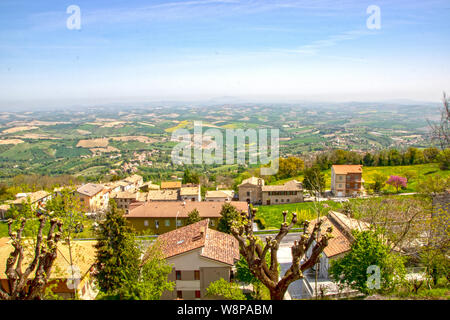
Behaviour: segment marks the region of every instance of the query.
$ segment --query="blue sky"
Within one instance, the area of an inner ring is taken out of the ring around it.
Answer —
[[[99,103],[145,101],[164,99],[179,100],[202,99],[225,96],[241,97],[260,100],[293,99],[331,101],[379,101],[393,99],[439,101],[443,91],[450,91],[450,1],[399,1],[258,0],[118,1],[60,0],[46,1],[1,0],[0,8],[0,107],[19,105],[33,106],[51,104],[63,106],[80,103]],[[70,30],[66,27],[67,9],[72,4],[81,8],[81,30]],[[378,5],[381,11],[381,30],[371,30],[366,27],[367,9],[371,5]]]

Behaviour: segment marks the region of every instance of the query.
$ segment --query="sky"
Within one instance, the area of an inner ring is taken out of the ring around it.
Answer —
[[[179,1],[58,0],[50,1],[0,0],[0,108],[33,107],[49,105],[64,106],[82,104],[168,100],[184,101],[222,97],[237,97],[262,101],[270,101],[295,99],[317,101],[385,101],[399,99],[426,101],[440,101],[443,91],[450,92],[450,1],[436,0],[418,1],[334,0],[195,0]],[[67,28],[67,21],[73,14],[66,9],[72,5],[80,7],[80,30]],[[372,14],[366,10],[375,4],[380,10],[380,29],[368,28],[367,21]]]

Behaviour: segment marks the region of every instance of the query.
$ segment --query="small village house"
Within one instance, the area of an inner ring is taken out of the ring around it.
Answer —
[[[78,188],[75,193],[79,199],[84,208],[88,212],[96,212],[104,210],[108,207],[109,195],[109,189],[105,188],[103,184],[98,184],[88,183]]]
[[[233,200],[234,195],[234,191],[232,190],[215,190],[211,191],[207,191],[205,197],[205,201],[212,202],[228,202]]]
[[[332,194],[338,197],[350,196],[354,196],[361,195],[363,191],[362,165],[333,165],[331,169],[331,190]]]
[[[179,201],[179,190],[175,189],[164,189],[160,190],[149,190],[148,193],[147,200],[150,201]]]
[[[45,191],[41,190],[36,192],[30,193],[21,193],[17,195],[16,194],[16,198],[12,203],[15,207],[20,208],[21,206],[29,201],[30,202],[33,209],[36,209],[40,207],[44,207],[47,201],[51,199],[52,195],[49,193]]]
[[[328,269],[329,269],[331,260],[340,258],[347,254],[351,249],[351,245],[354,240],[352,232],[354,230],[364,231],[370,228],[370,224],[349,217],[345,214],[338,212],[330,211],[326,217],[321,217],[324,221],[321,227],[321,234],[325,234],[328,228],[332,226],[332,236],[324,250],[315,268],[317,268],[318,288],[325,288],[326,295],[333,295],[338,294],[340,290],[335,282],[330,279]],[[300,298],[310,298],[316,296],[315,287],[315,270],[314,268],[305,272],[305,277],[301,280]],[[311,233],[317,221],[317,219],[310,222],[308,231]],[[306,254],[307,258],[310,256],[315,243],[314,241]]]
[[[282,185],[278,185],[262,186],[262,203],[265,205],[277,204],[294,203],[303,202],[303,188],[301,183],[295,180],[290,181]]]
[[[191,186],[181,187],[180,192],[180,200],[185,201],[201,201],[201,189],[200,185],[196,186]]]
[[[123,180],[125,181],[132,184],[133,185],[135,190],[139,190],[139,189],[143,184],[143,177],[139,175],[135,174]]]
[[[168,263],[173,266],[172,272],[169,276],[169,281],[174,281],[176,285],[174,290],[164,292],[161,298],[165,300],[172,299],[201,299],[205,298],[206,290],[211,283],[222,278],[228,281],[231,281],[232,268],[234,264],[239,258],[239,245],[237,240],[233,236],[211,229],[209,218],[164,234],[158,237],[163,254]]]
[[[255,177],[251,177],[242,181],[242,183],[238,186],[239,192],[239,201],[245,201],[250,204],[262,204],[262,187],[265,183],[263,179]]]
[[[145,203],[134,203],[130,205],[129,213],[125,216],[135,230],[139,232],[144,230],[150,234],[162,234],[173,230],[180,227],[184,226],[189,213],[197,209],[201,218],[204,219],[209,218],[209,222],[211,227],[215,228],[221,216],[221,212],[224,202],[213,202],[173,201],[161,201],[159,202],[149,201]],[[248,204],[245,202],[232,202],[233,206],[239,211],[248,213]]]

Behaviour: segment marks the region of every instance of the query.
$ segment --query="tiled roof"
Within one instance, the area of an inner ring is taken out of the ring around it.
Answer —
[[[118,192],[111,195],[111,198],[124,199],[137,199],[137,193],[127,192],[129,191],[125,191],[123,192]]]
[[[130,206],[129,213],[125,216],[128,218],[155,217],[153,218],[174,218],[178,215],[179,218],[187,218],[189,213],[195,209],[198,210],[200,217],[205,218],[220,218],[221,214],[220,213],[225,202],[205,202],[189,201],[185,202],[179,201],[168,201],[154,202],[150,201],[145,203],[131,207]],[[230,202],[237,210],[247,212],[248,210],[248,204],[243,201]]]
[[[198,187],[182,187],[180,191],[180,195],[182,196],[187,195],[198,195],[200,191],[200,186],[196,186]]]
[[[264,187],[265,181],[264,183],[264,179],[255,177],[250,177],[250,178],[243,180],[241,184],[239,186],[246,184],[249,184],[258,185],[258,181],[261,180],[261,183]]]
[[[50,195],[48,192],[44,191],[38,191],[27,195],[27,197],[22,197],[17,199],[12,202],[15,204],[21,204],[27,201],[28,197],[32,203],[36,202]]]
[[[341,174],[358,173],[362,173],[362,165],[333,165],[332,167],[334,170],[335,174]]]
[[[178,190],[149,190],[147,198],[148,200],[159,201],[170,200],[174,201],[178,200]]]
[[[233,265],[236,260],[239,259],[239,247],[238,242],[233,236],[213,230],[209,228],[209,218],[201,221],[172,231],[159,236],[158,239],[161,244],[161,248],[165,258],[168,258],[197,249],[202,248],[200,256],[230,265]]]
[[[369,224],[358,220],[347,217],[346,215],[338,212],[330,211],[326,217],[321,217],[324,221],[321,227],[321,233],[324,234],[327,228],[331,226],[333,227],[332,236],[334,237],[328,241],[327,247],[325,247],[324,252],[328,258],[342,254],[348,252],[350,249],[351,243],[353,240],[351,233],[352,230],[366,230],[369,228]],[[317,219],[310,223],[309,230],[311,233],[314,226],[317,221]]]
[[[233,197],[234,193],[234,191],[232,190],[216,190],[214,191],[207,191],[205,197],[208,198],[218,198]]]
[[[135,174],[125,179],[125,181],[131,182],[132,183],[136,183],[142,180],[143,178],[142,176]]]
[[[71,240],[72,252],[72,259],[75,265],[79,270],[82,277],[88,272],[95,262],[96,258],[96,251],[95,247],[96,241],[75,241]],[[71,277],[69,246],[62,241],[58,243],[58,248],[57,257],[53,265],[50,277],[50,279],[66,279]],[[13,247],[10,243],[10,238],[0,238],[0,266],[4,266],[10,254],[13,250]],[[30,246],[26,246],[24,257],[24,261],[22,265],[23,270],[27,267],[34,255],[28,250],[34,250],[34,247]],[[2,267],[0,270],[0,279],[6,279],[5,269]]]
[[[94,196],[100,192],[104,189],[104,186],[102,184],[98,184],[88,183],[78,188],[77,191],[79,193],[90,197]]]
[[[180,189],[182,185],[181,181],[164,181],[166,182],[161,182],[161,189]]]
[[[295,180],[291,180],[282,185],[276,185],[262,186],[262,190],[263,192],[272,191],[300,191],[302,190],[302,186],[301,183]]]
[[[141,187],[141,188],[146,186],[149,190],[159,190],[160,188],[160,186],[155,184],[150,183],[152,182],[146,182],[148,183],[144,183]]]

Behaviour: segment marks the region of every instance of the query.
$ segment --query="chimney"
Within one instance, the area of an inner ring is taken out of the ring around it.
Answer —
[[[205,232],[205,227],[200,227],[200,234],[203,238],[203,236]]]

